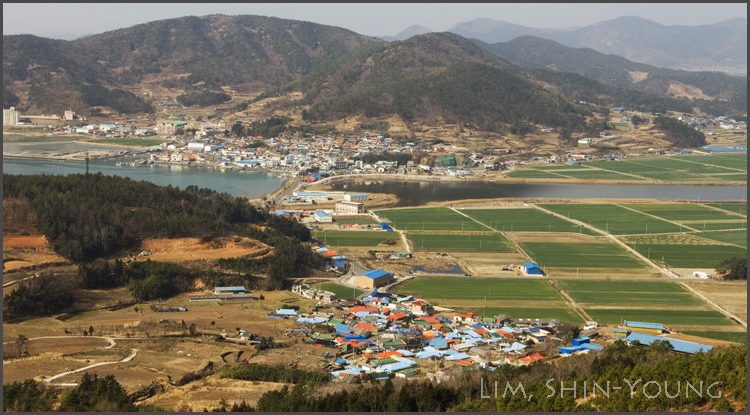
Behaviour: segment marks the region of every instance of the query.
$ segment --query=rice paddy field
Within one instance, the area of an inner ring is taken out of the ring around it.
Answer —
[[[607,180],[645,180],[640,177],[636,177],[607,170],[599,169],[590,169],[588,170],[583,170],[565,171],[561,174],[568,177],[578,179]]]
[[[588,235],[598,235],[595,232],[545,212],[532,208],[510,208],[508,209],[462,209],[461,212],[491,227],[496,230],[508,232],[561,232],[580,233]]]
[[[507,174],[507,177],[512,178],[531,178],[554,179],[562,179],[567,178],[553,172],[541,170],[533,169],[523,169],[525,170],[514,171]]]
[[[612,204],[541,204],[540,207],[570,218],[575,219],[615,235],[659,233],[667,233],[680,232],[681,226]]]
[[[541,267],[582,268],[645,268],[647,265],[629,253],[620,246],[612,243],[565,243],[543,242],[520,242],[519,244],[526,253]]]
[[[462,233],[458,234],[454,233],[423,233],[407,232],[407,238],[411,241],[413,249],[418,250],[424,249],[431,250],[461,250],[484,251],[513,251],[515,247],[500,233]]]
[[[727,341],[744,344],[747,344],[747,332],[731,332],[709,331],[685,331],[684,334],[712,339],[722,340]]]
[[[659,235],[620,238],[627,244],[646,257],[659,264],[663,260],[665,265],[675,268],[713,268],[721,261],[734,257],[747,257],[747,249],[736,246],[732,246],[690,235]],[[701,236],[706,235],[701,232]]]
[[[683,156],[678,159],[688,162],[693,162],[711,166],[718,166],[735,169],[743,170],[747,171],[747,153],[743,154],[708,155]]]
[[[343,286],[335,283],[321,283],[313,286],[316,288],[334,293],[339,299],[344,299],[355,298],[364,292],[361,290]]]
[[[747,208],[746,204],[741,204],[722,203],[718,204],[706,204],[710,206],[728,211],[741,214],[742,215],[747,215]]]
[[[586,313],[600,323],[613,324],[622,324],[622,320],[659,323],[666,325],[681,325],[730,326],[736,324],[718,311],[696,310],[675,310],[631,309],[586,309]]]
[[[701,233],[699,237],[703,238],[735,245],[739,245],[747,249],[747,229],[739,231],[713,232]]]
[[[372,247],[377,246],[385,240],[392,237],[398,244],[400,241],[398,234],[392,233],[388,233],[381,231],[331,231],[321,232],[317,231],[312,233],[313,237],[325,243],[331,247],[343,246],[360,247]]]
[[[688,306],[704,304],[702,300],[687,293],[668,293],[634,292],[585,292],[578,291],[574,292],[569,292],[574,301],[587,304],[615,304],[638,305],[684,305]]]
[[[662,293],[686,293],[688,292],[684,287],[677,283],[669,282],[641,282],[635,283],[628,281],[559,281],[559,286],[567,291],[600,292],[609,292],[613,291],[620,292],[639,292]]]
[[[399,293],[413,294],[426,299],[453,299],[482,300],[486,297],[488,301],[520,301],[560,302],[564,300],[551,285],[544,280],[486,279],[446,278],[424,278],[410,280],[398,289]]]
[[[448,208],[434,208],[398,209],[374,212],[381,218],[387,221],[394,229],[407,231],[434,230],[457,231],[487,231],[487,228],[464,216]]]
[[[726,220],[730,221],[742,219],[735,215],[718,211],[704,206],[693,204],[623,204],[622,206],[662,218],[666,220],[679,222],[684,221],[709,221]]]
[[[743,161],[737,158],[709,160],[703,158],[708,156],[689,156],[683,158],[669,157],[638,159],[619,159],[615,162],[606,163],[599,161],[586,163],[583,165],[591,165],[615,172],[619,172],[637,175],[645,178],[666,181],[746,181],[746,176],[742,176],[742,170],[746,170],[746,155],[743,167]],[[712,157],[733,157],[732,155]]]

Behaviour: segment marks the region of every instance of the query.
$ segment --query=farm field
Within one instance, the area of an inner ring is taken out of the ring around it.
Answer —
[[[688,293],[661,293],[639,292],[587,292],[575,291],[567,293],[577,302],[587,304],[612,304],[665,305],[703,305],[704,302]]]
[[[709,206],[744,215],[747,215],[747,204],[738,204],[725,203],[723,204],[706,204]]]
[[[730,221],[741,218],[735,215],[718,211],[707,207],[691,204],[623,204],[622,206],[662,218],[666,220],[679,222],[684,221],[709,221],[726,220]]]
[[[747,154],[727,154],[725,155],[705,155],[683,156],[680,159],[685,161],[706,164],[704,165],[708,165],[726,167],[736,169],[747,170]]]
[[[368,216],[354,217],[345,217],[335,216],[334,218],[335,222],[339,224],[339,225],[346,224],[372,225],[376,225],[380,223]]]
[[[507,174],[507,177],[512,178],[531,178],[554,179],[563,179],[567,177],[565,177],[548,171],[533,169],[523,169],[525,170],[514,171]]]
[[[591,170],[587,167],[582,165],[572,165],[561,163],[555,163],[553,164],[544,165],[538,166],[533,166],[534,169],[541,170],[584,170],[582,171]]]
[[[559,286],[567,291],[606,292],[616,291],[617,292],[637,292],[660,293],[684,293],[688,292],[684,287],[679,284],[671,282],[641,282],[635,283],[628,281],[558,281]]]
[[[569,322],[576,323],[585,321],[570,307],[550,308],[533,308],[511,307],[478,307],[467,310],[479,315],[492,317],[501,314],[508,315],[515,318],[546,319],[555,319],[561,322]]]
[[[734,257],[747,257],[747,249],[740,248],[735,246],[725,245],[688,235],[663,235],[645,236],[622,238],[624,242],[646,257],[657,263],[661,262],[662,258],[667,266],[675,268],[714,268],[720,261]]]
[[[316,288],[327,291],[332,292],[340,299],[344,299],[355,298],[363,293],[363,291],[359,289],[355,289],[348,287],[343,286],[335,283],[321,283],[313,286]]]
[[[700,237],[716,241],[737,245],[745,247],[747,250],[747,229],[744,230],[720,232],[709,232],[700,234]]]
[[[398,243],[400,239],[397,234],[388,232],[378,231],[326,231],[324,232],[316,231],[311,233],[313,237],[325,243],[330,247],[345,246],[352,246],[356,247],[363,246],[377,246],[385,240],[392,237]]]
[[[516,300],[533,301],[564,301],[558,292],[544,280],[514,280],[506,279],[502,280],[480,279],[450,278],[423,278],[408,281],[397,290],[401,293],[414,294],[426,299],[458,299],[485,300],[503,300],[512,301]]]
[[[563,244],[551,242],[520,242],[519,244],[522,248],[540,267],[583,268],[645,268],[646,264],[640,261],[616,244],[600,243],[587,244],[583,243],[571,243]]]
[[[541,204],[540,207],[585,223],[615,235],[680,232],[680,226],[633,211],[620,206],[605,204]]]
[[[663,158],[658,158],[654,159],[640,159],[626,160],[620,159],[605,165],[603,162],[590,162],[593,163],[600,163],[594,166],[615,172],[621,172],[640,176],[646,178],[665,181],[718,181],[737,180],[734,178],[727,178],[721,174],[727,174],[740,173],[736,170],[725,169],[721,167],[709,166],[695,163],[683,162],[678,160]],[[714,177],[710,174],[719,174]]]
[[[747,332],[731,332],[709,331],[704,332],[702,331],[685,331],[684,334],[690,335],[698,337],[728,341],[737,343],[746,344],[747,342]]]
[[[488,229],[472,220],[461,215],[450,209],[449,208],[429,208],[399,209],[380,211],[374,212],[381,218],[387,221],[394,229],[407,231],[430,230],[476,231],[487,231]]]
[[[718,311],[694,310],[654,310],[632,309],[590,309],[585,309],[586,313],[600,323],[613,324],[621,324],[623,320],[627,320],[643,322],[653,322],[668,325],[695,325],[718,326],[731,326],[736,324]]]
[[[451,234],[446,233],[440,234],[418,233],[410,232],[406,234],[415,250],[428,249],[453,250],[494,251],[513,251],[514,247],[501,233],[477,233],[469,234],[463,233],[459,234],[455,233]]]
[[[567,176],[571,178],[580,179],[611,180],[644,180],[641,178],[601,169],[591,169],[589,170],[581,170],[565,171],[559,174]]]
[[[683,222],[684,225],[695,229],[700,231],[729,230],[738,230],[747,229],[747,223],[743,220],[739,220],[741,221],[729,222]]]
[[[461,212],[497,230],[509,232],[561,232],[580,233],[588,235],[597,235],[597,233],[588,229],[572,223],[548,213],[532,208],[514,208],[510,209],[462,209]]]

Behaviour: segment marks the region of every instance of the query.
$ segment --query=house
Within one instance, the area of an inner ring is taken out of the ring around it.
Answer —
[[[336,213],[357,214],[361,214],[365,213],[364,204],[360,203],[344,201],[338,201],[335,206]]]
[[[372,289],[385,285],[394,280],[394,274],[387,272],[383,270],[373,270],[366,273],[360,275],[355,278],[355,282],[356,286],[361,287]]]
[[[453,319],[454,323],[460,323],[471,324],[475,322],[474,318],[473,317],[473,313],[469,312],[471,313],[463,314],[454,314]]]
[[[432,306],[423,300],[419,300],[414,302],[409,306],[412,313],[417,314],[429,314],[434,311]]]

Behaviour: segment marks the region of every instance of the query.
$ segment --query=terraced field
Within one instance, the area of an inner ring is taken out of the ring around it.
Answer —
[[[607,204],[541,204],[540,207],[570,218],[575,219],[615,235],[659,233],[671,233],[681,231],[680,226],[619,206]]]
[[[417,250],[424,249],[455,250],[490,251],[514,251],[513,245],[500,233],[475,233],[471,234],[461,233],[424,233],[408,232],[407,237],[411,242],[413,248]]]
[[[588,235],[597,235],[597,233],[588,229],[542,211],[532,208],[508,208],[506,209],[461,209],[462,213],[483,223],[490,226],[494,229],[507,232],[559,232],[580,233]]]
[[[450,209],[449,208],[430,208],[398,209],[374,212],[381,218],[387,221],[394,229],[410,231],[430,230],[463,231],[486,231],[488,229],[468,218],[455,212]]]
[[[596,243],[592,244],[578,243],[569,243],[565,244],[549,242],[519,242],[520,247],[541,267],[582,268],[644,268],[648,266],[619,246],[613,243]]]

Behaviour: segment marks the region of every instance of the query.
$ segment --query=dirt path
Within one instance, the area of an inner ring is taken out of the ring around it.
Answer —
[[[619,204],[615,203],[613,205],[639,213],[652,217],[656,219],[668,222],[681,227],[684,227],[693,231],[698,232],[698,230],[690,227],[684,224],[679,223],[675,222],[662,218],[656,216],[648,213],[639,211]]]
[[[547,280],[565,300],[568,304],[572,306],[574,310],[580,314],[580,316],[584,318],[584,321],[593,321],[593,319],[586,313],[584,309],[577,304],[554,280]]]
[[[489,229],[494,232],[498,232],[498,231],[483,223],[455,209],[455,207],[450,207],[450,209],[459,214],[483,226]]]
[[[131,354],[127,357],[120,361],[99,363],[91,365],[72,371],[65,372],[51,377],[44,380],[45,383],[50,386],[78,386],[78,383],[67,383],[53,384],[49,382],[59,378],[70,374],[79,373],[94,367],[118,363],[123,363],[131,361],[137,355],[138,349],[131,349]]]
[[[721,307],[717,304],[709,299],[705,296],[691,287],[691,286],[681,281],[680,280],[680,284],[686,288],[691,292],[702,299],[707,303],[711,305],[724,314],[729,317],[738,322],[747,329],[747,323],[727,310]]]

